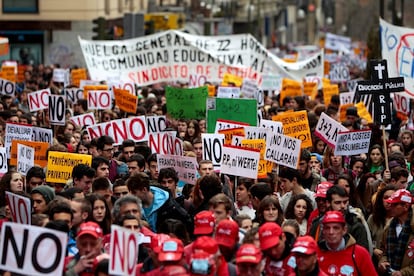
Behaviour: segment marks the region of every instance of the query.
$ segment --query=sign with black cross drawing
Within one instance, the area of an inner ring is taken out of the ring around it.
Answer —
[[[390,95],[392,93],[399,92],[403,92],[405,88],[404,79],[403,77],[388,78],[387,64],[387,60],[371,60],[369,64],[371,71],[371,80],[361,81],[357,83],[356,91],[359,95],[372,94],[373,114],[373,119],[375,123],[385,126],[391,123],[391,119],[392,101]]]

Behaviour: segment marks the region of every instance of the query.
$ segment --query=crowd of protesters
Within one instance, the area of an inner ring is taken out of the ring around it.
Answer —
[[[414,275],[414,256],[413,179],[414,137],[403,118],[395,116],[384,147],[382,134],[378,126],[360,118],[355,107],[346,109],[346,120],[341,123],[350,130],[372,129],[372,136],[369,153],[356,156],[336,156],[333,150],[317,137],[312,137],[313,147],[301,151],[298,169],[276,166],[266,178],[252,179],[216,173],[211,160],[202,160],[202,133],[206,133],[206,120],[172,119],[168,114],[163,84],[139,89],[139,103],[135,114],[126,114],[117,107],[96,113],[97,121],[103,122],[135,115],[167,115],[167,130],[174,130],[183,141],[184,155],[196,158],[199,165],[197,184],[180,183],[175,168],[165,168],[158,170],[157,157],[145,142],[124,141],[116,147],[113,137],[105,136],[91,139],[87,131],[68,121],[70,117],[88,112],[87,100],[81,99],[68,105],[67,122],[65,126],[54,127],[49,124],[47,110],[30,114],[26,94],[48,87],[55,94],[62,94],[62,85],[52,82],[53,66],[27,67],[24,81],[18,84],[15,97],[2,95],[0,103],[0,141],[4,145],[5,123],[21,123],[54,129],[54,143],[48,150],[92,155],[92,166],[81,164],[73,167],[72,178],[65,183],[46,183],[45,168],[32,167],[24,177],[11,166],[0,182],[0,204],[3,221],[12,220],[5,196],[6,191],[30,197],[33,205],[32,224],[59,230],[68,233],[64,275],[108,275],[109,243],[112,223],[149,236],[151,241],[140,245],[135,275],[392,275]],[[312,134],[323,111],[339,122],[339,97],[333,96],[330,103],[324,103],[321,92],[313,101],[301,96],[287,97],[280,103],[278,96],[267,94],[262,112],[263,118],[271,119],[273,115],[290,110],[306,110]],[[4,270],[2,275],[18,275]]]

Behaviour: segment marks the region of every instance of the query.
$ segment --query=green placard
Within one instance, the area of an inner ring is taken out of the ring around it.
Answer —
[[[207,103],[207,133],[213,133],[215,129],[216,121],[219,119],[228,120],[247,123],[251,126],[257,126],[257,99],[245,99],[223,98],[208,98]]]
[[[206,100],[208,96],[208,89],[207,85],[202,87],[192,88],[184,88],[166,87],[166,99],[167,111],[169,115],[173,118],[178,119],[205,119],[206,115]]]

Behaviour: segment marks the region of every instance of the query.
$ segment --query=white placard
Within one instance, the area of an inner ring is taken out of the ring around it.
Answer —
[[[87,126],[92,126],[96,124],[94,113],[90,112],[91,113],[87,113],[71,117],[70,120],[71,121],[76,125],[80,127]]]
[[[218,133],[218,131],[235,128],[240,128],[249,125],[246,123],[238,122],[227,120],[218,119],[216,122],[215,131],[214,133]]]
[[[260,155],[260,151],[256,150],[238,147],[223,145],[223,151],[221,168],[220,172],[226,174],[245,177],[254,179],[258,177],[257,176],[259,165]]]
[[[6,191],[6,194],[9,205],[10,210],[12,217],[12,221],[18,223],[30,225],[31,223],[31,202],[30,198],[12,193]]]
[[[50,124],[55,125],[65,125],[66,119],[66,111],[65,96],[63,95],[49,95],[49,112]]]
[[[353,103],[355,92],[344,92],[339,94],[340,100],[340,105],[343,105]]]
[[[88,95],[87,99],[88,105],[88,109],[93,110],[100,110],[111,109],[112,101],[110,93],[108,90],[90,90],[92,91],[88,91]]]
[[[0,147],[0,175],[7,173],[8,169],[7,155],[6,148],[4,147]]]
[[[84,93],[83,89],[78,88],[74,87],[75,88],[66,88],[64,89],[64,93],[65,95],[67,100],[73,104],[76,103],[79,99],[83,99],[84,95]]]
[[[272,91],[277,90],[275,91],[280,91],[282,86],[282,77],[278,75],[265,74],[263,75],[262,76],[261,89],[266,90]]]
[[[10,81],[6,79],[0,78],[0,94],[5,95],[7,95],[14,96],[16,88],[16,87],[15,83]]]
[[[186,183],[195,184],[197,179],[197,173],[198,165],[196,157],[188,157],[184,156],[172,155],[157,154],[158,172],[163,168],[167,168],[171,167],[174,168],[178,175],[178,179]]]
[[[201,135],[202,141],[202,159],[205,160],[209,160],[213,162],[213,164],[215,171],[219,171],[221,166],[222,154],[222,150],[224,142],[225,136],[224,134],[210,134],[204,133]]]
[[[183,151],[182,140],[176,137],[176,131],[165,131],[167,132],[151,133],[149,134],[148,145],[151,149],[153,153],[169,155],[178,155],[183,156]]]
[[[64,261],[67,243],[67,234],[63,232],[46,228],[10,222],[6,222],[2,224],[0,240],[0,269],[26,275],[50,275],[55,276],[62,275],[63,271]]]
[[[65,83],[64,84],[64,86],[67,86],[69,83],[69,78],[70,76],[69,69],[56,68],[54,69],[53,70],[53,78],[52,76],[53,82]]]
[[[348,131],[348,129],[323,112],[322,113],[319,119],[314,133],[332,148],[335,148],[337,137],[339,132],[340,132]]]
[[[45,142],[49,143],[51,146],[53,143],[53,133],[52,129],[47,129],[39,127],[33,127],[32,132],[32,141]]]
[[[335,148],[334,155],[341,156],[347,156],[358,155],[363,153],[367,153],[369,149],[371,136],[371,130],[364,130],[360,131],[338,132],[338,137]]]
[[[11,123],[6,123],[5,134],[5,146],[7,154],[7,157],[10,158],[10,152],[11,148],[12,140],[17,140],[32,141],[33,127],[27,125],[23,125]]]
[[[190,74],[189,79],[189,83],[188,88],[195,88],[199,87],[204,86],[207,81],[207,77],[206,75],[194,74]]]
[[[166,125],[167,123],[166,116],[162,115],[163,116],[146,116],[147,125],[148,131],[148,133],[153,133],[160,132],[164,131],[167,127]]]
[[[239,98],[240,96],[240,88],[238,87],[224,87],[220,86],[219,88],[218,86],[217,97],[218,98]]]
[[[274,162],[274,163],[295,169],[297,168],[299,162],[301,147],[301,140],[294,138],[281,134],[273,133],[269,140],[267,138],[266,143],[265,160]]]
[[[246,126],[244,127],[245,131],[245,139],[266,139],[271,136],[271,130],[266,128],[250,126]]]
[[[283,134],[283,126],[282,122],[277,121],[267,120],[263,119],[262,121],[261,119],[260,126],[263,128],[270,129],[272,133],[273,132],[276,132],[280,134]]]
[[[41,110],[47,109],[49,105],[49,97],[51,94],[51,92],[49,88],[47,89],[40,90],[32,92],[31,92],[27,94],[29,107],[30,112],[33,112]]]
[[[410,114],[410,98],[406,96],[408,94],[404,92],[405,93],[392,93],[393,95],[393,101],[394,105],[393,106],[396,110],[397,111],[407,115]]]
[[[34,166],[34,159],[35,149],[32,147],[17,143],[17,172],[21,173],[22,175],[26,176],[28,170]]]
[[[252,79],[248,79],[244,78],[243,81],[240,91],[240,94],[242,98],[256,98],[256,93],[258,89],[258,86],[256,81]]]

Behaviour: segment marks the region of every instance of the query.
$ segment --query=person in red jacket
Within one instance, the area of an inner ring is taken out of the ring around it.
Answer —
[[[318,263],[317,253],[318,247],[316,241],[310,236],[302,236],[297,238],[291,251],[293,256],[295,257],[296,266],[295,270],[295,274],[291,275],[306,276],[327,276],[327,274],[320,269]]]
[[[339,211],[327,211],[322,221],[322,239],[319,243],[318,255],[320,268],[329,275],[341,276],[354,275],[378,275],[372,262],[369,252],[363,247],[357,244],[355,240],[351,235],[347,233],[347,225],[343,214]]]

